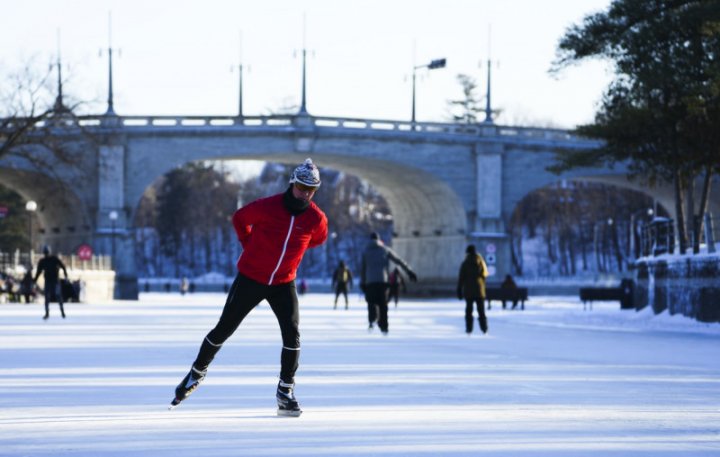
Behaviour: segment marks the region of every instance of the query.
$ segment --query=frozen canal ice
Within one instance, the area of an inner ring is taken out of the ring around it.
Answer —
[[[399,308],[390,310],[390,334],[368,333],[365,303],[353,294],[349,310],[333,310],[331,294],[311,294],[301,297],[302,352],[296,392],[305,412],[300,418],[277,418],[274,399],[281,344],[277,322],[265,302],[253,311],[217,356],[203,385],[176,410],[167,411],[175,387],[189,368],[204,337],[218,319],[225,298],[222,294],[141,294],[140,301],[66,305],[67,319],[61,320],[57,306],[52,304],[50,320],[42,321],[42,305],[2,304],[0,313],[0,456],[148,456],[157,457],[262,456],[720,456],[720,324],[701,324],[684,317],[620,310],[617,303],[595,303],[595,311],[584,311],[576,297],[532,297],[525,311],[502,310],[497,304],[488,312],[489,334],[464,334],[463,303],[457,300],[401,300]]]

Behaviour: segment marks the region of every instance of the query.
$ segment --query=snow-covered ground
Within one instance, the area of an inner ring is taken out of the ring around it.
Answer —
[[[166,410],[175,386],[187,371],[206,332],[216,323],[224,300],[223,294],[147,294],[140,301],[67,305],[68,319],[62,320],[54,304],[49,321],[42,321],[41,305],[0,304],[0,456],[284,456],[718,456],[720,452],[720,324],[705,325],[684,317],[620,310],[617,303],[596,303],[594,311],[584,311],[576,297],[532,297],[525,311],[502,310],[498,304],[489,312],[489,334],[464,334],[463,305],[459,300],[401,300],[398,309],[391,309],[389,337],[367,331],[365,305],[353,294],[349,310],[333,310],[330,294],[312,294],[301,297],[302,352],[297,391],[305,413],[299,418],[276,417],[274,394],[279,366],[280,340],[276,320],[265,303],[254,310],[217,356],[204,384],[175,411]]]

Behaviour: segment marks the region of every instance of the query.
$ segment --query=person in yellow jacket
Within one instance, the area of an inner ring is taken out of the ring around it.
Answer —
[[[488,329],[487,320],[484,309],[485,291],[485,283],[488,272],[486,264],[482,256],[476,252],[476,247],[472,244],[467,246],[466,251],[466,256],[460,267],[457,289],[457,295],[460,300],[465,299],[466,303],[465,315],[466,329],[466,333],[471,334],[473,330],[473,303],[476,304],[480,329],[483,333],[487,333]]]
[[[332,279],[332,286],[335,293],[334,309],[337,309],[337,303],[339,295],[343,294],[345,301],[345,309],[348,310],[348,287],[352,289],[353,280],[352,273],[343,260],[341,260],[337,269],[334,271]]]

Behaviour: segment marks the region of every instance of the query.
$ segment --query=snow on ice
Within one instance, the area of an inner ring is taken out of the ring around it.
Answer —
[[[203,338],[217,321],[224,302],[223,294],[145,294],[137,301],[65,305],[69,317],[63,321],[55,304],[48,321],[42,321],[42,305],[3,304],[0,308],[0,455],[5,456],[306,456],[715,456],[720,455],[720,324],[703,324],[681,316],[620,310],[618,303],[595,303],[594,311],[584,311],[577,297],[531,297],[525,311],[503,310],[497,304],[488,314],[490,333],[464,334],[463,302],[447,299],[402,299],[397,309],[391,308],[389,337],[367,331],[366,305],[354,294],[349,311],[332,309],[331,294],[309,294],[301,297],[302,352],[296,392],[305,412],[300,418],[276,417],[274,396],[281,344],[276,320],[265,303],[254,310],[220,352],[199,389],[175,411],[167,411],[175,386],[187,371]]]

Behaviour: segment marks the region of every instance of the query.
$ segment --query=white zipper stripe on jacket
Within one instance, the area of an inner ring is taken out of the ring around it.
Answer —
[[[291,218],[289,227],[288,231],[283,247],[280,257],[276,266],[274,270],[271,275],[268,285],[271,285],[275,275],[279,268],[284,257],[294,223],[294,218],[295,218],[294,214]]]

